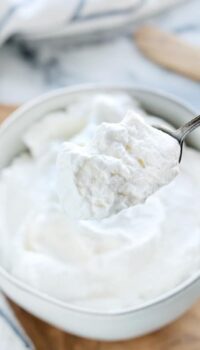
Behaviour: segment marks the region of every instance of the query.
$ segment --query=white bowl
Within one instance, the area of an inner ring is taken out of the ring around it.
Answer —
[[[162,327],[178,317],[188,309],[198,298],[200,294],[200,278],[199,273],[193,276],[176,288],[156,299],[147,303],[141,307],[127,310],[120,312],[113,312],[105,313],[88,311],[61,301],[40,292],[29,286],[25,283],[9,274],[3,267],[0,267],[0,285],[3,291],[15,302],[31,313],[52,324],[74,334],[95,339],[108,340],[119,340],[139,336]],[[20,108],[9,117],[3,124],[0,129],[0,169],[8,164],[13,157],[20,152],[23,148],[21,137],[25,129],[35,121],[41,118],[46,113],[66,105],[77,96],[82,96],[86,93],[91,95],[100,92],[107,92],[111,93],[122,92],[127,92],[138,99],[141,103],[143,107],[153,114],[161,116],[172,124],[179,125],[192,118],[195,114],[195,112],[170,96],[140,88],[125,87],[91,86],[89,87],[79,87],[59,90],[38,98]],[[200,132],[196,131],[190,139],[191,144],[200,149]]]

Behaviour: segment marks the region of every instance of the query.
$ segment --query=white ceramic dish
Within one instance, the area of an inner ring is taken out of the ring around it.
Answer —
[[[200,295],[200,273],[192,277],[168,293],[146,304],[142,307],[123,311],[118,313],[114,312],[110,313],[92,312],[83,309],[55,299],[36,290],[10,275],[3,267],[0,267],[0,285],[3,291],[14,301],[33,314],[69,332],[82,336],[96,339],[109,340],[114,340],[125,339],[141,335],[157,329],[167,324],[185,312],[197,299]],[[138,99],[144,108],[148,109],[152,113],[160,116],[173,124],[178,125],[183,123],[194,116],[195,112],[170,96],[140,88],[126,87],[117,87],[92,86],[88,87],[79,87],[59,90],[38,98],[20,108],[10,116],[0,129],[0,169],[8,164],[13,157],[23,149],[21,137],[25,129],[35,121],[41,118],[45,113],[67,105],[67,103],[78,96],[85,94],[93,94],[99,92],[104,92],[115,93],[121,91],[127,92]],[[190,139],[191,144],[200,149],[200,132],[196,131]]]

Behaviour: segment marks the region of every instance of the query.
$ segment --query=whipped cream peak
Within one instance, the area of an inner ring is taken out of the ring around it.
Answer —
[[[178,159],[180,150],[178,142],[168,135],[154,128],[147,124],[139,113],[133,111],[129,111],[120,123],[103,123],[96,128],[95,136],[86,145],[82,146],[68,142],[64,144],[59,154],[57,163],[58,173],[58,192],[67,214],[72,217],[83,219],[100,219],[115,214],[124,209],[140,203],[162,186],[170,182],[178,173],[179,168],[178,163]]]

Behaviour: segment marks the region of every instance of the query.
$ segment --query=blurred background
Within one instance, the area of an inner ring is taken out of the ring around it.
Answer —
[[[200,56],[200,26],[199,22],[200,6],[200,0],[108,0],[0,0],[0,103],[19,104],[44,92],[57,88],[76,84],[91,83],[129,83],[164,90],[182,98],[196,108],[200,106],[199,94]],[[194,72],[185,75],[183,70],[179,75],[177,70],[182,63],[182,59],[187,67],[197,71],[197,78]],[[168,38],[160,38],[160,30],[173,35]],[[143,27],[153,25],[154,31],[150,33]],[[169,63],[171,59],[175,61],[169,71]],[[152,49],[154,54],[163,57],[152,57]],[[178,40],[177,47],[173,40]],[[179,39],[184,40],[180,45]]]

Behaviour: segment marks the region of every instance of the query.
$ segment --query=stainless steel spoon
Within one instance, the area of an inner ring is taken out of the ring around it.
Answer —
[[[187,135],[200,126],[200,115],[199,115],[176,130],[174,131],[161,126],[156,126],[156,128],[166,133],[174,138],[179,142],[180,148],[180,152],[179,163],[181,162],[183,149],[183,143]]]

